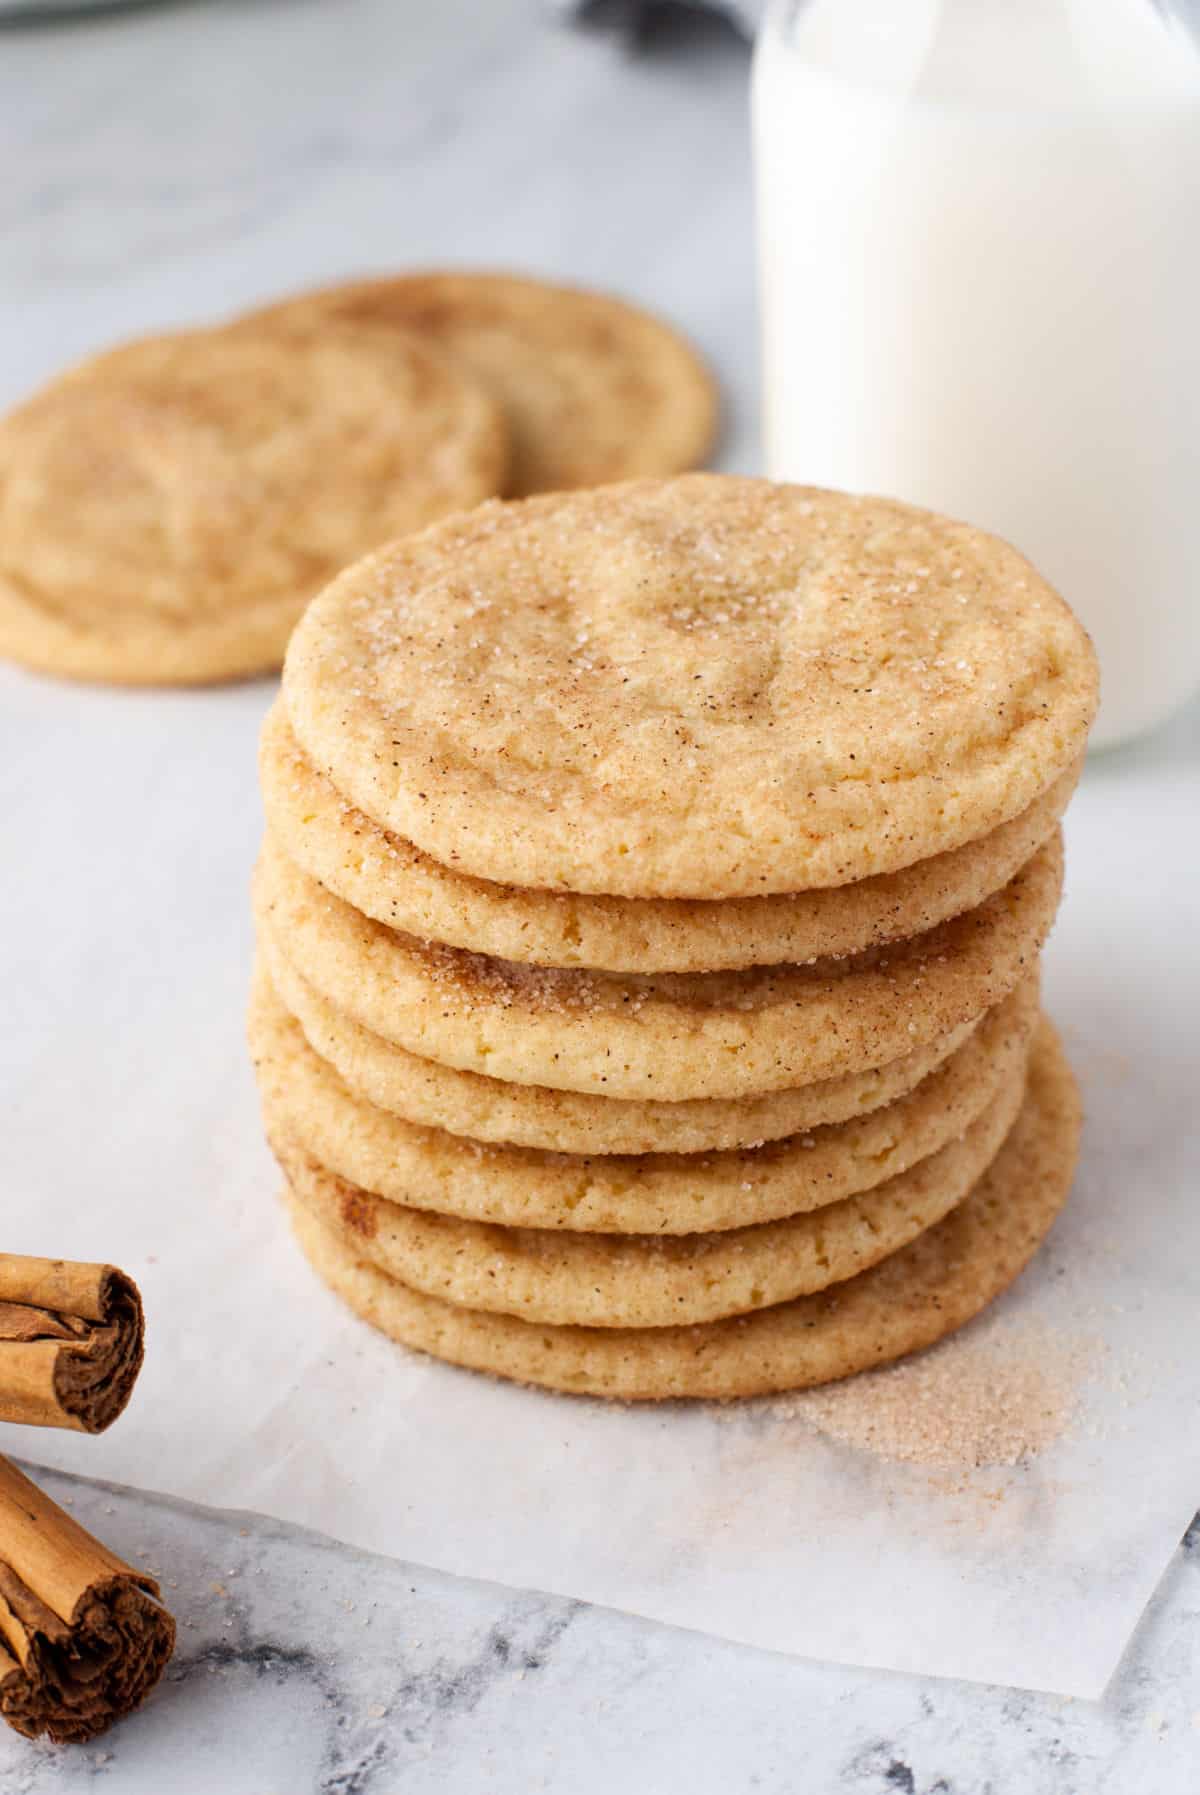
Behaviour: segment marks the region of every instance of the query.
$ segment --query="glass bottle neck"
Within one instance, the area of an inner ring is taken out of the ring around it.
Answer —
[[[1200,95],[1200,46],[1174,5],[1161,0],[777,0],[769,12],[763,33],[798,53],[810,65],[856,85],[916,94],[929,101],[1061,110],[1161,97],[1164,102]]]

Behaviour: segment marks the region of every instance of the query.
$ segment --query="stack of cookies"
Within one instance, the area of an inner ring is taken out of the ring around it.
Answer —
[[[977,531],[896,503],[700,474],[482,506],[357,564],[316,599],[294,636],[261,749],[267,836],[254,887],[259,951],[250,1029],[265,1115],[299,1241],[316,1269],[353,1308],[395,1339],[460,1364],[568,1391],[624,1398],[725,1397],[808,1386],[921,1349],[974,1315],[1019,1273],[1051,1226],[1073,1175],[1080,1117],[1074,1083],[1038,999],[1038,961],[1062,888],[1060,818],[1074,786],[1097,696],[1094,655],[1072,613],[1015,550]]]

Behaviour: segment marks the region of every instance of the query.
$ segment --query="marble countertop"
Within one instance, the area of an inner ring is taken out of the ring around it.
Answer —
[[[0,1786],[7,1795],[64,1795],[93,1788],[128,1795],[376,1795],[454,1791],[523,1795],[542,1789],[592,1795],[626,1787],[640,1795],[725,1795],[750,1788],[764,1795],[1158,1795],[1192,1795],[1200,1762],[1200,1523],[1191,1530],[1102,1705],[810,1664],[533,1593],[515,1592],[364,1554],[260,1518],[191,1507],[45,1472],[47,1489],[118,1550],[160,1572],[181,1633],[165,1682],[142,1713],[87,1749],[32,1746],[0,1731]]]
[[[397,5],[391,0],[201,0],[48,24],[0,25],[0,404],[10,401],[76,354],[140,330],[201,320],[306,281],[393,264],[455,262],[517,266],[616,288],[677,318],[714,358],[729,399],[724,465],[751,469],[757,461],[757,374],[744,46],[715,22],[634,55],[615,36],[556,28],[530,0]],[[55,1750],[0,1733],[0,1788],[8,1795],[63,1795],[95,1784],[133,1795],[370,1795],[393,1789],[709,1791],[751,1788],[794,1795],[1019,1795],[1142,1790],[1184,1795],[1200,1781],[1200,1527],[1185,1542],[1101,1705],[795,1662],[552,1598],[468,1582],[364,1554],[254,1516],[220,1513],[47,1472],[49,1490],[118,1551],[160,1573],[182,1630],[166,1683],[143,1713],[88,1750]]]
[[[116,1549],[157,1571],[179,1622],[179,1645],[162,1687],[141,1713],[89,1748],[52,1748],[0,1734],[0,1787],[9,1795],[70,1795],[92,1788],[150,1795],[386,1795],[386,1791],[485,1791],[493,1795],[564,1789],[580,1795],[626,1787],[645,1795],[756,1790],[772,1795],[1192,1795],[1200,1762],[1200,1521],[1192,1528],[1102,1704],[813,1665],[547,1596],[474,1583],[368,1554],[249,1514],[219,1513],[45,1471],[46,1488]]]

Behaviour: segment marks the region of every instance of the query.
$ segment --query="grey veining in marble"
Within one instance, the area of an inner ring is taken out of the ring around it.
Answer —
[[[501,263],[614,287],[679,319],[713,357],[731,401],[724,462],[750,468],[757,462],[757,363],[744,51],[730,32],[673,33],[669,51],[632,56],[619,37],[555,28],[532,0],[195,0],[0,33],[0,400],[12,400],[75,355],[137,331],[201,320],[307,281],[394,264]],[[88,1751],[33,1747],[0,1730],[2,1795],[68,1795],[94,1787],[126,1795],[375,1795],[393,1791],[637,1790],[639,1795],[757,1790],[781,1795],[1189,1795],[1200,1786],[1200,1531],[1172,1567],[1104,1704],[1092,1705],[802,1664],[534,1594],[523,1595],[369,1557],[262,1519],[210,1512],[49,1474],[47,1487],[120,1552],[159,1571],[182,1627],[177,1658],[149,1708]]]
[[[198,1509],[36,1470],[51,1493],[117,1549],[158,1570],[180,1626],[178,1654],[147,1709],[88,1750],[34,1746],[0,1734],[0,1786],[7,1795],[71,1795],[94,1788],[137,1795],[428,1795],[447,1790],[522,1795],[541,1789],[594,1795],[625,1787],[644,1795],[725,1795],[750,1788],[767,1795],[1190,1795],[1200,1782],[1200,1520],[1192,1529],[1102,1705],[824,1667],[765,1654],[533,1593],[522,1594],[367,1555],[262,1519]]]

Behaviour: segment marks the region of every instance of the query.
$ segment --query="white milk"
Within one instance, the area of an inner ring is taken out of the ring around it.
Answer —
[[[898,496],[970,520],[1013,540],[1059,588],[1094,635],[1103,669],[1099,743],[1129,738],[1164,718],[1200,681],[1200,49],[1147,0],[812,0],[774,6],[756,50],[754,89],[768,462],[771,476]]]

